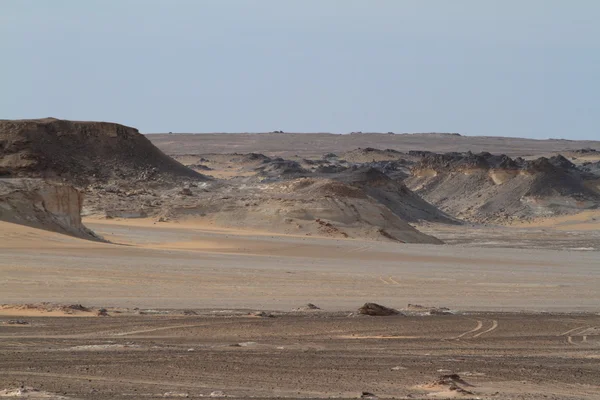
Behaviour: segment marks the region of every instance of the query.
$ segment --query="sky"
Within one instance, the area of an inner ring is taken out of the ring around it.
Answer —
[[[113,121],[136,127],[143,132],[260,132],[278,130],[289,132],[456,132],[468,135],[514,136],[537,138],[600,139],[600,0],[145,0],[0,0],[0,119],[56,117],[68,119]]]

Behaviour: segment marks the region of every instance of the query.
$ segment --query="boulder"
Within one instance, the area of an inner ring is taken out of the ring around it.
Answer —
[[[360,314],[372,316],[382,316],[401,315],[401,313],[397,310],[390,308],[374,303],[366,303],[357,310]]]

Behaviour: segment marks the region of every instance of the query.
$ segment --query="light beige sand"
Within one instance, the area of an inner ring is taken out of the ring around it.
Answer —
[[[580,231],[593,230],[600,230],[600,210],[586,210],[574,215],[557,216],[555,217],[543,218],[530,222],[523,223],[519,222],[512,223],[513,226],[528,227],[533,227],[537,228],[542,227],[548,227],[559,230],[576,230]]]
[[[97,243],[7,223],[0,223],[0,291],[3,303],[28,303],[48,301],[66,304],[79,303],[98,307],[107,306],[171,308],[243,308],[289,310],[309,301],[329,310],[352,310],[364,302],[373,301],[400,308],[412,303],[446,306],[454,309],[600,311],[600,276],[598,252],[570,252],[566,251],[472,248],[458,246],[404,245],[393,243],[255,234],[228,230],[210,230],[182,224],[153,224],[146,221],[115,221],[98,223],[88,221],[87,225],[114,243]]]
[[[64,311],[47,311],[39,309],[28,309],[17,306],[11,305],[0,306],[0,316],[11,317],[88,317],[96,315],[89,312],[78,312],[68,313]],[[16,324],[11,326],[18,327],[25,327],[28,325],[20,325]]]

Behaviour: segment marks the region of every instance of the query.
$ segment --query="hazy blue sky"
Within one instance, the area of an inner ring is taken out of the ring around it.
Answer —
[[[0,118],[32,118],[52,116],[69,119],[114,121],[137,127],[143,132],[284,131],[333,131],[458,132],[466,134],[600,139],[600,1],[596,0],[256,0],[102,0],[0,0]]]

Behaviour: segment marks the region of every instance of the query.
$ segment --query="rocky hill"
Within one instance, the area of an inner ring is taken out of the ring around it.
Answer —
[[[363,167],[351,168],[337,174],[332,174],[330,178],[344,183],[361,190],[372,199],[378,202],[394,212],[394,214],[408,222],[436,222],[454,224],[459,224],[460,222],[426,201],[409,189],[405,184],[393,179],[379,169],[366,165]]]
[[[412,169],[412,176],[404,180],[408,187],[436,206],[456,217],[481,222],[498,222],[572,213],[591,208],[600,206],[600,192],[593,182],[591,175],[560,155],[549,158],[542,157],[532,160],[520,158],[513,159],[505,155],[493,155],[487,152],[476,154],[469,152],[465,153],[424,154],[421,160]]]
[[[204,180],[204,176],[191,170],[167,156],[134,128],[108,122],[83,122],[62,120],[49,118],[33,120],[0,120],[0,176],[9,177],[36,177],[52,180],[64,181],[83,186],[92,182],[106,182],[112,180],[126,180],[133,184],[137,182],[160,181],[169,181],[181,179]]]
[[[111,206],[104,198],[103,192],[120,183],[132,190],[137,187],[152,186],[174,186],[184,182],[208,180],[205,176],[186,167],[167,156],[135,129],[114,123],[68,121],[50,118],[33,120],[0,120],[0,220],[32,226],[86,238],[95,238],[94,234],[82,225],[80,213],[84,202],[82,191],[86,191],[89,200],[105,207]]]
[[[302,177],[271,182],[236,184],[225,184],[218,189],[207,191],[200,187],[190,187],[186,194],[176,193],[162,197],[171,199],[159,209],[154,208],[163,215],[153,214],[160,220],[194,220],[203,224],[225,227],[256,230],[294,235],[321,236],[336,238],[357,238],[408,243],[427,243],[440,244],[440,240],[420,232],[409,224],[405,217],[409,213],[421,212],[424,216],[428,210],[411,210],[411,196],[392,206],[369,194],[370,189],[364,186],[318,177]],[[132,202],[121,202],[122,213],[131,212]],[[397,200],[402,198],[401,194],[397,193]]]

